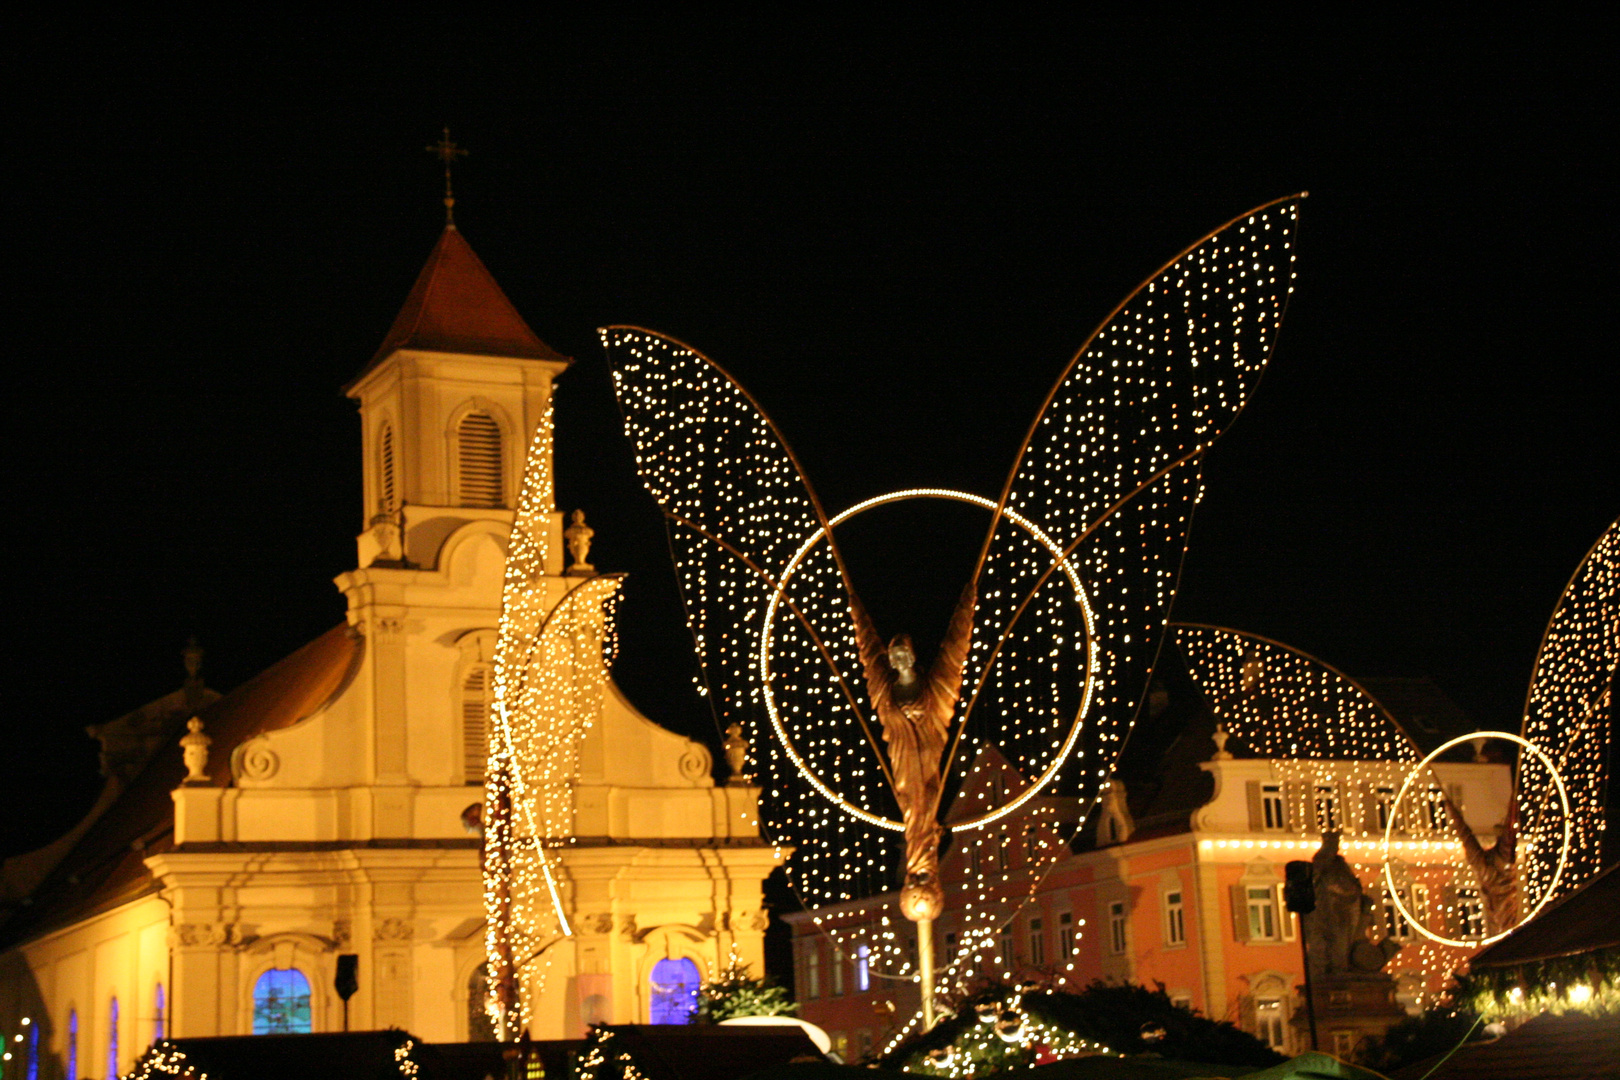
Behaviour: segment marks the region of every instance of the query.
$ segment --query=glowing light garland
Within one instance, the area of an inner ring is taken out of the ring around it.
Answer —
[[[1179,573],[1191,512],[1201,494],[1201,456],[1240,410],[1271,352],[1293,282],[1299,196],[1244,214],[1190,247],[1131,294],[1087,340],[1041,408],[997,505],[978,570],[978,606],[947,784],[963,788],[988,749],[1004,754],[1022,786],[1093,802],[1136,716]],[[861,671],[847,614],[843,572],[829,523],[782,436],[752,398],[719,366],[679,341],[636,327],[602,329],[616,394],[643,482],[667,516],[672,551],[700,664],[700,692],[709,696],[719,726],[743,723],[760,762],[762,821],[776,843],[795,845],[788,880],[841,953],[867,944],[874,974],[903,977],[912,970],[905,943],[888,921],[844,934],[820,915],[821,909],[888,891],[895,854],[884,760],[849,679]],[[773,599],[787,609],[780,626],[772,621],[770,708],[756,660]],[[1066,848],[1056,842],[1027,868],[1036,880]],[[980,881],[985,926],[1002,919],[988,882]],[[1066,571],[1077,571],[1093,619],[1077,604]],[[774,735],[771,712],[793,734],[791,753]],[[1075,725],[1088,685],[1094,687],[1082,724]],[[980,827],[977,843],[1009,839]],[[1036,810],[1058,828],[1056,808]]]
[[[485,800],[484,880],[491,996],[488,1007],[499,1037],[513,1040],[530,1020],[530,1002],[541,992],[551,959],[546,950],[572,933],[564,893],[567,886],[553,850],[572,841],[573,791],[581,739],[599,714],[614,641],[612,616],[620,581],[618,574],[565,579],[545,573],[553,558],[552,420],[549,405],[529,445],[523,483],[509,543],[492,681],[493,695]]]

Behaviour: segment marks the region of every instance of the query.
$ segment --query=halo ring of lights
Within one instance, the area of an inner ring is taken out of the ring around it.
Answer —
[[[1549,755],[1533,743],[1517,734],[1500,731],[1480,731],[1450,739],[1431,752],[1408,772],[1393,805],[1398,810],[1417,776],[1442,754],[1454,747],[1474,740],[1490,738],[1512,741],[1535,754],[1549,771],[1559,796],[1564,824],[1564,833],[1557,866],[1552,880],[1533,909],[1514,926],[1495,934],[1476,940],[1457,940],[1433,933],[1408,910],[1394,881],[1389,859],[1390,840],[1399,814],[1392,813],[1385,827],[1382,857],[1382,872],[1389,896],[1408,923],[1422,935],[1438,943],[1463,948],[1476,948],[1501,940],[1518,927],[1534,918],[1553,896],[1564,871],[1572,837],[1572,824],[1569,799],[1562,779]]]
[[[794,765],[816,791],[846,813],[869,824],[893,831],[904,831],[903,822],[887,818],[850,803],[831,789],[799,754],[778,713],[773,691],[769,656],[775,615],[791,578],[807,554],[833,527],[863,512],[885,504],[919,498],[930,498],[960,502],[995,511],[997,503],[985,497],[952,489],[920,488],[899,490],[870,498],[843,510],[810,536],[797,550],[784,569],[766,609],[758,652],[758,664],[765,706],[777,738]],[[1076,567],[1060,545],[1037,525],[1013,509],[1002,507],[1002,515],[1025,530],[1052,554],[1074,591],[1085,623],[1086,645],[1085,677],[1081,701],[1064,743],[1042,774],[1007,804],[951,826],[957,831],[983,827],[1010,813],[1038,794],[1053,779],[1075,745],[1094,696],[1096,670],[1094,613]]]

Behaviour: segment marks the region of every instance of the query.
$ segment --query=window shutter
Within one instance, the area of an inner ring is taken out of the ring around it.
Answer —
[[[1242,883],[1230,886],[1230,892],[1235,940],[1239,942],[1246,942],[1250,940],[1246,890]]]
[[[462,704],[464,784],[482,784],[485,779],[488,749],[489,671],[488,666],[480,664],[473,667],[467,674],[463,684]]]
[[[1278,915],[1282,940],[1289,941],[1296,940],[1297,915],[1287,910],[1284,883],[1277,883],[1274,888],[1276,908]]]
[[[397,508],[396,468],[394,435],[391,423],[384,422],[380,433],[378,458],[379,466],[378,511],[382,514],[393,514]]]
[[[1262,831],[1264,827],[1264,821],[1260,782],[1252,780],[1246,783],[1246,791],[1249,821],[1249,827],[1251,831]]]
[[[476,410],[465,414],[458,426],[458,462],[461,505],[469,507],[493,508],[505,506],[501,430],[489,413]]]

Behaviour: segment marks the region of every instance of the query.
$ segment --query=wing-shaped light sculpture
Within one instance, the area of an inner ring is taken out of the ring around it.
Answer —
[[[788,878],[811,911],[890,890],[906,789],[890,719],[877,716],[866,688],[873,662],[859,657],[850,611],[858,606],[832,527],[870,505],[901,498],[951,498],[984,506],[991,519],[975,570],[971,641],[939,771],[948,789],[963,788],[985,751],[995,750],[1021,777],[995,804],[952,821],[957,834],[1007,836],[1016,816],[1043,812],[1042,796],[1094,799],[1137,713],[1175,589],[1206,450],[1242,409],[1271,353],[1293,283],[1299,198],[1295,196],[1264,205],[1220,227],[1171,260],[1116,308],[1067,366],[1038,413],[998,498],[938,489],[899,492],[829,516],[779,430],[735,379],[694,348],[650,330],[618,325],[601,331],[625,425],[644,485],[663,510],[707,694],[720,727],[742,723],[760,757],[763,819],[776,840],[796,846]],[[839,941],[849,954],[864,948],[875,971],[912,978],[906,947],[884,918],[874,936]],[[987,926],[1011,911],[981,887],[974,915]],[[1053,842],[1023,865],[1036,878],[1066,846]]]

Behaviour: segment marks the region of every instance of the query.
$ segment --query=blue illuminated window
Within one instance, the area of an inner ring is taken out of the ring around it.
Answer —
[[[866,945],[859,945],[856,951],[855,978],[855,987],[857,991],[866,991],[870,989],[870,948]]]
[[[311,1033],[312,1029],[312,1016],[310,984],[304,974],[296,969],[266,971],[255,984],[253,995],[253,1034]]]
[[[698,969],[692,960],[685,958],[667,958],[654,964],[650,979],[651,991],[650,1023],[655,1024],[688,1024],[696,1010],[700,979]]]
[[[109,1040],[107,1056],[107,1077],[115,1077],[119,1075],[118,1060],[119,1053],[118,1038],[119,1008],[118,1001],[115,995],[110,1001],[109,1020]]]
[[[68,1021],[67,1067],[66,1080],[78,1080],[78,1032],[79,1026],[76,1010],[70,1010]]]
[[[163,985],[159,982],[156,986],[154,1001],[155,1010],[154,1031],[154,1042],[162,1041],[166,1036],[165,1013],[166,1000]]]

